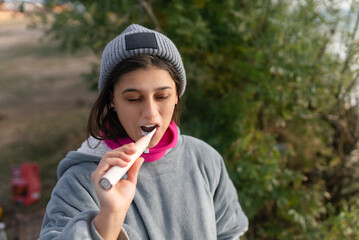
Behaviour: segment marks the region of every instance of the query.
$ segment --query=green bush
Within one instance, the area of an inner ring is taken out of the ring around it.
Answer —
[[[230,0],[118,1],[70,1],[64,11],[52,14],[52,21],[41,15],[47,33],[72,51],[85,47],[100,55],[105,44],[123,30],[129,23],[136,22],[164,32],[179,46],[187,71],[188,87],[184,96],[181,123],[181,131],[206,140],[224,156],[230,175],[238,191],[239,200],[250,220],[250,229],[246,235],[246,239],[358,239],[358,202],[350,202],[357,197],[358,188],[357,169],[359,159],[355,156],[359,140],[358,123],[358,102],[353,100],[352,93],[357,81],[357,71],[355,67],[358,57],[356,33],[359,19],[355,2],[347,12],[340,11],[340,1],[318,1],[314,0],[296,1],[245,0],[237,1]],[[338,38],[348,49],[344,59],[330,49]]]

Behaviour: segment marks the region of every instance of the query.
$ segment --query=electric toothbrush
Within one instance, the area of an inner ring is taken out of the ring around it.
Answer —
[[[112,186],[116,184],[125,174],[128,170],[141,155],[147,148],[149,144],[151,139],[155,133],[156,131],[156,127],[155,129],[135,142],[135,145],[136,151],[134,154],[130,155],[129,156],[131,160],[130,161],[126,167],[124,167],[114,166],[109,169],[101,179],[100,182],[101,185],[104,190],[108,190],[112,188]]]

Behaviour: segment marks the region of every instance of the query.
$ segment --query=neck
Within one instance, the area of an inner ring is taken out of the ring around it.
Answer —
[[[156,146],[145,151],[145,153],[140,156],[144,158],[146,162],[151,162],[156,161],[163,157],[166,153],[169,150],[175,147],[177,143],[178,137],[178,131],[177,126],[174,121],[171,121],[168,128],[167,129],[160,141]],[[114,149],[115,149],[129,143],[134,142],[128,137],[124,137],[126,138],[119,138],[115,140],[104,140],[104,141],[109,148]]]

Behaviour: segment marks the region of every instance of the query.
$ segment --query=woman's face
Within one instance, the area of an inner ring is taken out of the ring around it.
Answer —
[[[157,129],[155,135],[153,136],[149,146],[150,148],[156,146],[161,139],[168,127],[171,121],[175,106],[178,101],[176,86],[168,71],[155,67],[147,67],[149,68],[135,70],[121,76],[114,86],[114,97],[111,105],[115,108],[117,114],[120,122],[133,142],[138,140],[148,132],[155,128]]]

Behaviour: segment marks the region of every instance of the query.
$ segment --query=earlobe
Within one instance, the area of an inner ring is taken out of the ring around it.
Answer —
[[[110,91],[110,102],[111,100],[110,106],[111,108],[115,108],[114,99],[114,95],[113,91]]]

